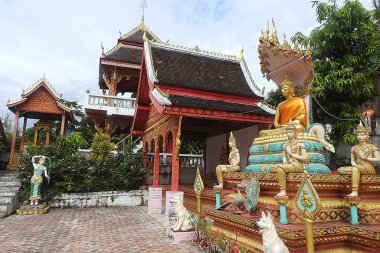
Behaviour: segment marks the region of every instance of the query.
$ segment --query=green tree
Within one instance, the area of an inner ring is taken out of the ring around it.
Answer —
[[[342,141],[350,144],[354,139],[352,133],[360,118],[361,112],[361,107],[371,100],[376,93],[375,86],[375,78],[376,74],[373,65],[373,58],[380,45],[379,28],[375,23],[373,12],[365,9],[359,1],[345,1],[343,6],[338,7],[334,1],[325,2],[313,1],[313,5],[316,9],[317,20],[321,25],[313,30],[308,37],[299,32],[291,39],[305,45],[310,39],[312,48],[312,54],[314,61],[314,74],[313,95],[324,108],[314,102],[313,111],[314,121],[332,125],[330,135],[331,139],[338,143]],[[343,119],[357,119],[355,120],[341,120]],[[325,110],[332,115],[327,114]]]

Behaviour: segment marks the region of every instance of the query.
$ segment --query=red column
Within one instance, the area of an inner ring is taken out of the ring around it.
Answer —
[[[154,160],[153,177],[153,187],[158,187],[159,183],[159,145],[158,136],[157,139],[155,141]]]
[[[62,114],[61,124],[60,135],[64,135],[65,133],[65,125],[66,121],[65,117],[65,113]]]
[[[15,115],[14,128],[12,138],[11,148],[11,152],[13,155],[15,148],[17,135],[18,129],[19,114],[19,110],[17,110]]]
[[[176,146],[177,144],[177,130],[176,128],[173,132],[173,137],[172,156],[172,176],[171,187],[171,191],[178,191],[179,185],[179,151]]]
[[[24,120],[22,132],[22,135],[20,147],[20,151],[23,152],[24,148],[25,137],[26,129],[27,122],[27,118],[25,115]]]

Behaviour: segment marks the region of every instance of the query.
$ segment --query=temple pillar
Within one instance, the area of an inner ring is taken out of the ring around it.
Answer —
[[[25,140],[26,128],[27,122],[27,118],[25,115],[24,119],[22,133],[21,141],[20,146],[20,151],[23,152],[24,148]]]
[[[38,135],[39,129],[37,125],[35,125],[34,128],[34,140],[33,141],[34,145],[38,146],[37,145],[38,139]]]
[[[64,112],[62,115],[61,122],[60,136],[61,135],[65,135],[66,117],[64,116],[66,116]]]
[[[172,170],[171,187],[171,191],[178,191],[179,185],[179,146],[176,144],[179,144],[177,139],[177,135],[178,133],[176,129],[171,133],[173,133],[173,137],[172,156]]]
[[[51,130],[49,125],[48,127],[44,128],[46,129],[46,136],[45,145],[46,147],[50,145],[50,134]]]
[[[159,141],[158,136],[156,140],[155,139],[154,154],[154,160],[153,177],[153,187],[157,187],[159,184]]]
[[[20,113],[18,109],[15,114],[14,128],[12,137],[11,148],[11,153],[14,153],[16,142],[16,141],[18,130],[19,113]]]

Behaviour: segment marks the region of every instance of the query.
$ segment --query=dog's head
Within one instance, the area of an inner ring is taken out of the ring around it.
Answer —
[[[255,222],[254,221],[254,226],[258,228],[259,228],[259,232],[260,234],[264,232],[264,231],[268,231],[272,229],[274,226],[272,218],[270,213],[268,211],[268,213],[266,216],[264,212],[262,212],[262,215],[259,221]]]

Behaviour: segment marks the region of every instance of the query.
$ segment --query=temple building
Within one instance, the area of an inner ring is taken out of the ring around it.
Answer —
[[[20,163],[21,155],[25,146],[25,136],[27,124],[27,119],[35,119],[39,120],[34,126],[34,136],[33,145],[43,145],[47,146],[50,144],[51,132],[51,121],[60,121],[60,135],[65,135],[66,131],[66,124],[68,120],[72,122],[74,118],[73,113],[69,107],[65,106],[62,100],[62,94],[59,94],[44,76],[30,87],[22,90],[21,98],[14,100],[8,100],[7,105],[9,109],[15,114],[14,129],[12,136],[10,154],[8,168],[12,170],[17,170]],[[18,135],[18,122],[21,117],[23,117],[23,123],[20,146],[16,148],[16,139]],[[45,131],[45,138],[41,144],[41,131]]]
[[[104,95],[93,95],[88,92],[85,110],[89,125],[111,134],[118,132],[128,133],[142,138],[143,144],[144,165],[153,167],[153,186],[164,183],[162,165],[169,165],[167,172],[170,176],[166,183],[171,184],[171,190],[178,190],[178,184],[193,184],[195,175],[195,167],[199,166],[204,174],[213,174],[216,166],[220,163],[221,149],[228,148],[227,139],[230,131],[234,131],[241,156],[240,168],[244,169],[247,164],[248,150],[254,137],[258,136],[258,130],[266,127],[273,122],[275,109],[263,103],[263,89],[256,85],[250,74],[242,50],[237,57],[203,50],[196,46],[192,48],[163,43],[142,21],[139,26],[119,38],[115,47],[107,52],[103,50],[99,66],[99,87]],[[187,140],[196,140],[203,143],[203,154],[199,157],[179,154],[180,145]]]

